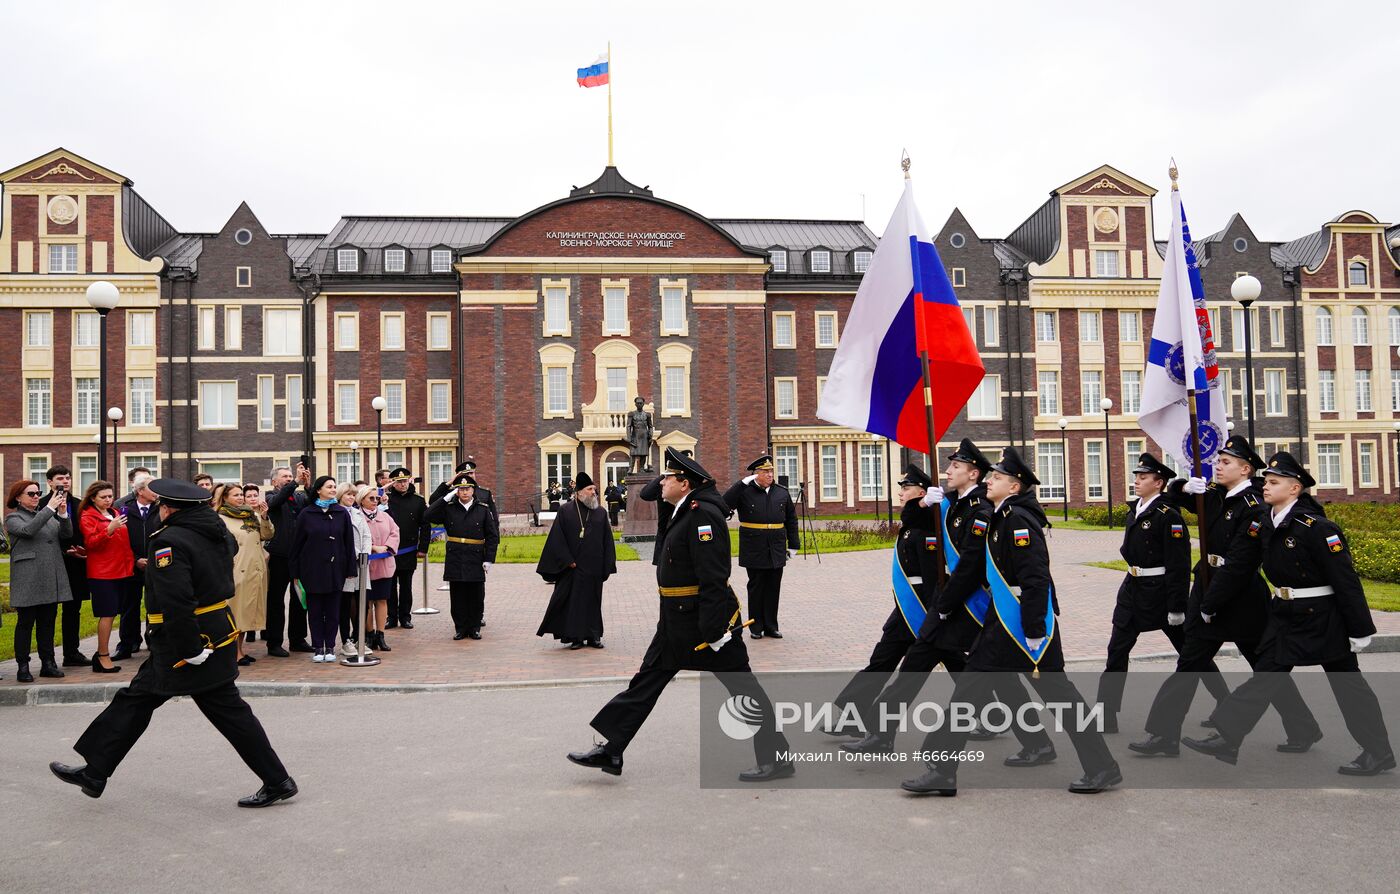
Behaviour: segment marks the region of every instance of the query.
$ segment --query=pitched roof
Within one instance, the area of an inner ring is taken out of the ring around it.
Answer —
[[[362,248],[379,248],[391,245],[397,245],[409,248],[427,248],[443,245],[455,248],[463,248],[481,243],[515,218],[495,217],[410,217],[388,216],[348,216],[342,218],[323,241],[326,247],[346,245]]]
[[[204,234],[177,234],[156,248],[153,253],[165,259],[169,269],[186,269],[192,272],[197,271],[197,262],[203,247]]]
[[[1310,268],[1321,262],[1326,255],[1328,244],[1325,227],[1316,231],[1286,243],[1274,246],[1271,250],[1273,261],[1283,267],[1303,267]]]
[[[786,272],[777,276],[854,276],[852,252],[858,249],[874,251],[879,241],[864,222],[766,219],[711,219],[712,223],[726,232],[737,242],[747,247],[762,250],[780,247],[788,251]],[[807,269],[808,257],[807,252],[814,248],[830,249],[830,273],[813,273]]]

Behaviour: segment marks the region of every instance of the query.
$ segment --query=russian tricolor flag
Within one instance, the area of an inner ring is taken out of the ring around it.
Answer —
[[[597,60],[588,67],[577,69],[577,82],[580,87],[593,87],[609,84],[609,60],[606,54],[599,56]]]
[[[931,453],[924,404],[920,351],[928,350],[934,422],[933,439],[941,438],[984,377],[984,368],[954,291],[914,200],[912,184],[909,180],[857,292],[821,396],[817,416],[832,423],[885,436],[916,452]]]

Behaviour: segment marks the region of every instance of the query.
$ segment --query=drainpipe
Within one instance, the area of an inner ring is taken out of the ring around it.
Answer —
[[[1291,302],[1293,307],[1293,346],[1295,365],[1295,381],[1296,415],[1298,430],[1298,448],[1300,461],[1306,463],[1308,459],[1306,439],[1306,408],[1303,404],[1303,392],[1305,384],[1304,368],[1301,349],[1301,320],[1302,310],[1299,304],[1297,287],[1300,276],[1300,267],[1294,267],[1283,270],[1283,282],[1289,289]]]
[[[314,326],[313,303],[321,288],[319,275],[312,273],[298,278],[296,284],[303,297],[302,314],[302,411],[303,453],[307,456],[309,468],[314,472],[315,461],[314,448],[314,417],[312,413],[315,402],[313,396],[315,386],[313,378],[314,368]]]

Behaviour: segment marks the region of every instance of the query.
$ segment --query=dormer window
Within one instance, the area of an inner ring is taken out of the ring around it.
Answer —
[[[355,273],[359,271],[359,253],[357,249],[351,248],[342,248],[337,250],[337,272],[348,273]]]
[[[787,251],[783,249],[770,250],[770,263],[772,267],[772,272],[777,273],[786,273],[788,269],[787,262]]]
[[[451,272],[452,262],[452,253],[450,249],[432,249],[430,256],[430,268],[432,273],[444,273]]]
[[[855,273],[862,274],[868,271],[871,260],[873,256],[872,252],[865,250],[858,250],[853,253],[853,269]]]
[[[1352,261],[1348,266],[1348,284],[1351,286],[1366,286],[1368,283],[1368,272],[1367,265],[1361,261]]]
[[[406,264],[406,251],[401,248],[390,248],[385,250],[384,255],[384,266],[385,272],[394,273],[404,273]]]
[[[829,250],[823,250],[818,249],[810,251],[810,272],[815,273],[830,273],[831,269],[831,254]]]

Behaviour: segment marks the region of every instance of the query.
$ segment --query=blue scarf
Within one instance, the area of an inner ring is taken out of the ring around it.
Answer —
[[[334,498],[330,499],[315,499],[315,505],[322,509],[326,509],[338,502]]]

